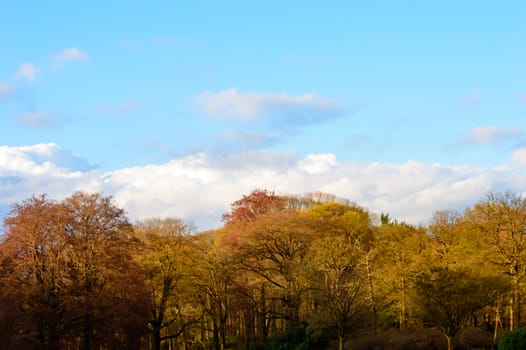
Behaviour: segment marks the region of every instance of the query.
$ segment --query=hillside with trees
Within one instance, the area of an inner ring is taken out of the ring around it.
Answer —
[[[324,193],[285,196],[258,189],[231,204],[231,210],[223,215],[223,227],[198,233],[191,224],[177,218],[152,218],[131,224],[123,210],[101,193],[75,193],[60,202],[41,194],[14,205],[4,220],[0,249],[0,344],[7,349],[214,349],[356,349],[451,349],[492,348],[509,332],[525,325],[526,239],[526,199],[511,193],[491,193],[461,213],[449,210],[430,213],[431,221],[424,227],[401,222],[384,213],[373,213],[347,199]]]

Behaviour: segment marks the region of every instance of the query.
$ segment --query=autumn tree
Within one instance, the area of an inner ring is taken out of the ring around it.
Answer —
[[[308,288],[308,275],[311,264],[309,252],[310,246],[315,233],[315,229],[312,219],[302,213],[291,210],[283,210],[272,215],[261,215],[246,227],[246,234],[239,249],[238,261],[243,269],[266,281],[272,288],[270,297],[282,304],[283,310],[274,310],[274,316],[286,320],[287,327],[297,324],[299,320],[299,312],[303,297]]]
[[[192,231],[192,227],[188,224],[179,219],[171,218],[153,218],[138,222],[135,226],[135,234],[140,242],[140,247],[135,255],[144,277],[149,292],[151,309],[150,314],[149,327],[152,349],[160,350],[163,342],[180,337],[183,332],[199,321],[194,308],[189,305],[193,298],[189,297],[193,291],[191,280],[191,239],[189,235]]]
[[[225,224],[244,223],[254,220],[259,215],[275,213],[284,209],[286,204],[284,199],[276,194],[272,191],[258,189],[254,189],[249,195],[244,195],[241,199],[234,201],[231,205],[231,211],[223,215],[222,219]]]
[[[306,193],[302,195],[286,195],[282,197],[286,204],[286,208],[291,209],[302,211],[308,211],[314,208],[323,204],[336,204],[344,206],[357,207],[349,199],[332,194],[318,191],[319,192],[312,192]]]
[[[71,323],[66,311],[72,300],[68,288],[70,281],[68,274],[68,258],[70,247],[65,225],[66,213],[64,206],[43,196],[30,198],[19,204],[14,205],[4,222],[4,235],[0,248],[1,269],[0,284],[4,301],[15,306],[8,315],[4,315],[3,322],[11,322],[11,328],[17,331],[17,339],[10,347],[53,349],[60,349]]]
[[[50,201],[44,196],[32,198],[14,206],[4,223],[5,235],[0,247],[2,270],[0,285],[5,298],[9,299],[20,308],[15,315],[15,334],[24,334],[27,341],[25,348],[40,348],[55,349],[78,345],[82,349],[90,350],[105,345],[119,343],[131,348],[138,348],[147,304],[143,283],[131,258],[134,242],[131,238],[131,227],[123,211],[112,204],[111,198],[96,194],[77,193],[60,202]]]
[[[197,301],[205,314],[204,330],[210,330],[212,334],[212,340],[211,345],[214,350],[223,350],[226,346],[226,328],[228,317],[231,315],[235,285],[234,280],[238,269],[237,265],[232,258],[232,254],[225,249],[225,231],[207,231],[195,236],[194,239],[194,246],[195,254],[192,260],[192,280],[196,288]]]
[[[485,269],[492,267],[487,265],[486,252],[486,248],[480,235],[472,229],[472,225],[459,212],[451,210],[441,210],[433,213],[432,219],[428,227],[428,235],[429,239],[428,251],[429,253],[428,260],[433,260],[435,264],[448,268],[453,268],[460,267],[467,268],[471,267],[478,268],[484,266]]]
[[[139,327],[144,324],[144,307],[147,303],[144,285],[141,276],[137,274],[138,269],[132,258],[132,252],[137,242],[133,239],[132,228],[123,210],[112,203],[112,198],[96,193],[91,194],[78,192],[62,201],[69,216],[66,230],[71,243],[74,248],[71,253],[69,264],[73,294],[75,299],[74,312],[81,337],[81,349],[89,350],[102,343],[112,341],[114,330],[112,325],[132,329],[130,336],[139,333]]]
[[[447,340],[449,350],[453,350],[453,338],[473,315],[479,310],[490,303],[496,296],[504,291],[506,287],[505,283],[497,277],[493,276],[476,275],[471,272],[440,267],[433,267],[428,271],[421,272],[416,281],[416,287],[415,300],[424,319],[434,325],[443,333]]]
[[[487,260],[499,267],[502,273],[507,275],[513,286],[513,289],[509,296],[509,329],[512,330],[521,324],[522,320],[521,309],[521,301],[524,291],[524,286],[526,274],[526,198],[508,192],[503,194],[488,194],[486,198],[467,210],[465,216],[472,229],[476,231],[481,239],[486,244],[487,252]]]
[[[315,270],[311,285],[312,289],[313,301],[316,306],[311,312],[310,318],[315,326],[327,331],[338,339],[339,349],[343,350],[346,337],[350,332],[363,325],[363,316],[367,305],[365,295],[367,285],[365,275],[361,267],[360,252],[346,236],[326,236],[318,238],[313,242],[312,249],[313,258],[315,262]]]
[[[329,237],[342,237],[348,244],[352,245],[354,251],[359,260],[359,267],[362,272],[365,280],[363,286],[365,295],[367,296],[368,304],[372,312],[373,323],[373,327],[375,334],[377,329],[378,307],[378,292],[375,280],[375,272],[374,265],[377,254],[377,249],[375,248],[372,222],[370,214],[367,210],[346,200],[340,199],[334,196],[318,194],[316,198],[333,198],[339,200],[336,202],[323,202],[310,209],[307,213],[310,216],[316,218],[318,225],[318,235]]]
[[[411,301],[411,296],[416,276],[425,264],[424,252],[429,240],[424,228],[418,227],[395,221],[385,220],[383,224],[375,229],[376,240],[374,249],[376,256],[374,267],[373,283],[377,293],[376,301],[383,315],[384,327],[394,325],[398,328],[403,329],[408,327],[408,323],[416,316]]]

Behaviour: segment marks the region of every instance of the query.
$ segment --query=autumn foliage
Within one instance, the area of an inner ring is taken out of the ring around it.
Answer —
[[[5,349],[215,349],[388,349],[467,348],[478,344],[467,335],[479,332],[487,347],[497,343],[506,332],[524,325],[524,300],[526,277],[526,200],[513,194],[491,194],[463,213],[446,210],[434,213],[428,226],[415,226],[392,219],[386,214],[377,215],[347,200],[330,194],[314,193],[298,196],[278,195],[271,191],[258,189],[231,204],[231,210],[222,217],[224,226],[216,230],[196,233],[193,226],[177,218],[152,218],[132,224],[112,199],[101,194],[76,193],[60,201],[43,196],[35,196],[14,205],[4,220],[0,251],[0,343]],[[418,334],[432,334],[424,341]]]

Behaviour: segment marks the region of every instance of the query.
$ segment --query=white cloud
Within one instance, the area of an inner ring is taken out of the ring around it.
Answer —
[[[350,199],[374,212],[388,212],[393,217],[413,223],[421,223],[427,221],[435,210],[452,208],[460,209],[482,198],[489,191],[503,184],[510,189],[522,188],[526,183],[526,176],[506,169],[481,168],[470,166],[450,166],[411,161],[399,164],[361,163],[355,162],[341,163],[334,154],[313,154],[297,161],[283,154],[268,152],[255,152],[233,160],[226,165],[204,154],[194,155],[176,159],[166,164],[123,169],[107,174],[104,180],[107,191],[115,194],[115,199],[136,218],[163,215],[179,216],[193,221],[200,228],[218,226],[221,214],[229,210],[229,204],[255,188],[267,188],[285,194],[299,194],[315,191],[322,191],[336,194]],[[251,157],[252,162],[244,162]],[[260,163],[258,159],[266,160]]]
[[[59,52],[53,55],[52,56],[53,61],[57,62],[61,62],[75,60],[86,61],[90,61],[91,57],[81,50],[75,47],[71,48],[66,48]]]
[[[0,101],[8,98],[14,93],[14,89],[12,85],[8,84],[0,83]]]
[[[230,203],[256,188],[266,188],[282,194],[299,194],[316,191],[324,191],[348,198],[376,213],[386,212],[395,218],[412,223],[422,223],[427,221],[435,210],[446,209],[462,209],[480,199],[490,190],[521,190],[526,187],[526,173],[513,167],[486,168],[471,166],[452,166],[412,161],[391,164],[350,162],[340,162],[334,154],[313,154],[298,160],[291,154],[262,151],[228,156],[228,159],[215,159],[203,153],[176,158],[164,164],[125,168],[104,174],[77,166],[78,158],[54,144],[44,144],[24,147],[0,147],[0,207],[12,204],[34,194],[45,192],[56,198],[62,198],[76,190],[99,191],[113,195],[117,204],[128,212],[132,220],[158,216],[176,216],[192,222],[201,229],[219,226],[221,214],[228,211]],[[515,161],[526,162],[526,150],[515,152]]]
[[[40,128],[47,127],[51,126],[55,124],[55,120],[52,114],[44,111],[35,111],[21,115],[17,118],[18,122],[24,126],[32,128]]]
[[[472,143],[484,144],[489,143],[493,143],[510,138],[514,138],[518,137],[522,134],[522,130],[518,128],[505,128],[493,126],[480,126],[470,129],[467,133],[468,141]]]
[[[293,122],[313,122],[338,116],[342,113],[344,107],[335,101],[310,93],[297,96],[292,96],[284,93],[280,94],[270,93],[239,93],[236,88],[231,88],[214,93],[212,92],[203,92],[195,97],[195,101],[199,110],[206,115],[213,118],[233,118],[247,121],[265,117],[286,117]]]
[[[29,63],[25,63],[20,65],[17,71],[16,75],[18,78],[25,79],[31,82],[35,81],[36,77],[37,71],[36,67],[33,64]]]
[[[46,193],[55,198],[63,198],[78,190],[93,191],[101,191],[101,185],[100,177],[95,171],[89,171],[86,166],[82,166],[83,160],[62,149],[56,144],[40,144],[29,146],[16,147],[0,146],[0,203],[0,210],[4,209],[0,216],[5,213],[6,208],[15,203],[36,194]]]
[[[325,172],[330,169],[336,167],[339,163],[335,155],[331,154],[309,154],[305,159],[298,161],[298,169],[303,170],[309,174],[316,174]]]
[[[515,150],[513,152],[511,156],[511,162],[512,164],[517,166],[526,167],[526,147],[522,147]]]

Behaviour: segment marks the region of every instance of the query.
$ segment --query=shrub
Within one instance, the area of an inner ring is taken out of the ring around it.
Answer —
[[[504,334],[500,340],[498,348],[500,350],[521,350],[526,349],[526,329],[517,329],[517,330]]]
[[[250,348],[256,350],[299,350],[322,349],[326,346],[326,340],[318,335],[313,334],[313,330],[305,321],[300,323],[286,332],[279,335],[267,343],[263,344],[256,344]]]

